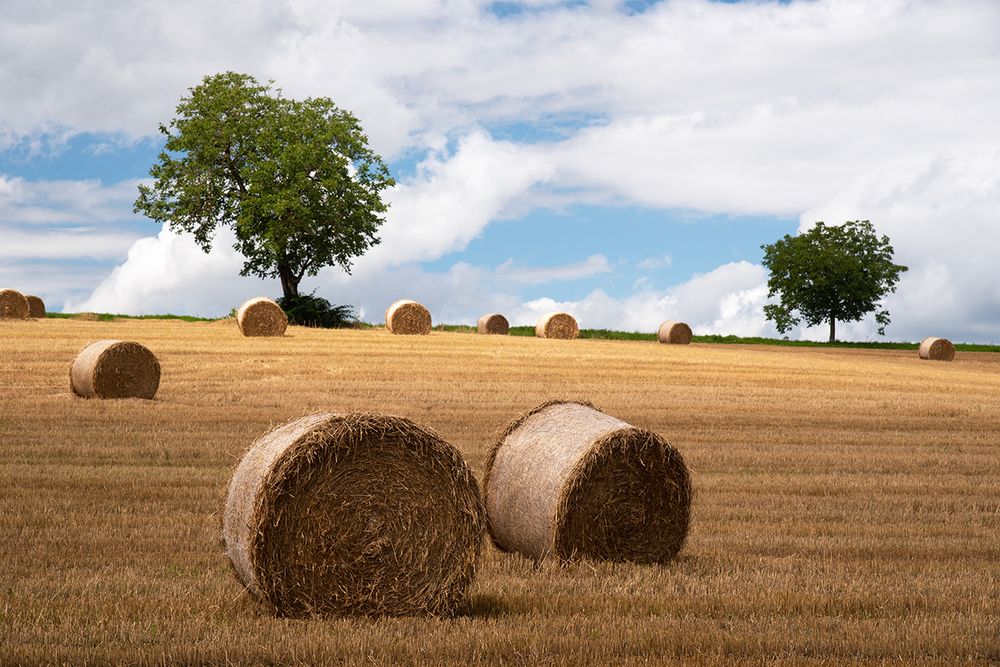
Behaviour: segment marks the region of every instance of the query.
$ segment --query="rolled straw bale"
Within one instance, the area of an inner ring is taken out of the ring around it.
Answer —
[[[451,614],[462,603],[474,574],[487,521],[475,477],[457,450],[433,433],[404,418],[367,413],[341,415],[325,413],[299,418],[260,438],[245,454],[231,479],[223,513],[223,537],[227,554],[241,583],[256,597],[284,616],[365,614],[374,615]]]
[[[236,319],[239,327],[244,336],[281,336],[285,333],[288,322],[287,316],[278,304],[272,300],[264,297],[258,297],[247,301],[238,309]]]
[[[685,323],[668,320],[661,324],[658,330],[657,335],[658,342],[665,344],[678,344],[685,345],[690,344],[692,337],[692,331],[689,325]]]
[[[135,398],[152,399],[155,395],[160,381],[160,365],[155,355],[146,347],[138,343],[113,340],[102,340],[90,344],[79,353],[72,365],[70,375],[72,392],[86,398]]]
[[[945,338],[927,337],[921,343],[919,349],[919,358],[929,360],[952,361],[955,355],[955,348],[951,341]]]
[[[29,305],[27,300],[23,294],[13,289],[0,289],[0,319],[17,319],[22,320],[28,318],[30,311]]]
[[[477,326],[477,330],[479,334],[485,334],[508,335],[509,331],[509,323],[507,319],[504,315],[497,313],[483,315],[478,321]]]
[[[46,310],[44,302],[40,297],[32,295],[25,295],[29,306],[29,317],[36,319],[41,319],[46,317]]]
[[[559,312],[553,312],[542,316],[536,326],[536,336],[542,338],[573,339],[577,337],[579,333],[579,327],[574,317],[567,313]]]
[[[579,557],[602,560],[662,563],[671,560],[683,546],[688,530],[692,491],[688,472],[680,453],[658,435],[600,412],[589,404],[554,401],[536,407],[512,423],[489,452],[484,481],[484,494],[492,540],[503,551],[515,551],[536,560],[552,555],[564,561]]]
[[[431,315],[427,308],[413,300],[404,299],[394,302],[387,310],[385,316],[386,329],[392,334],[423,335],[430,332],[432,325]]]

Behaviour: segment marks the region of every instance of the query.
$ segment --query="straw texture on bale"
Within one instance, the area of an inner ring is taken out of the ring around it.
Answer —
[[[929,360],[952,361],[955,356],[955,349],[953,344],[947,338],[927,337],[921,343],[919,349],[919,358]]]
[[[483,315],[478,321],[477,326],[477,330],[479,334],[508,335],[509,331],[509,323],[507,319],[504,315],[497,313]]]
[[[577,337],[579,333],[579,328],[575,319],[570,314],[561,312],[547,313],[541,317],[536,326],[536,336],[542,338],[573,339]]]
[[[253,337],[267,337],[284,335],[288,323],[287,316],[278,304],[272,300],[265,297],[258,297],[247,301],[238,309],[236,318],[238,326],[244,336]]]
[[[26,298],[29,308],[29,317],[36,319],[41,319],[46,317],[46,310],[44,302],[40,297],[32,295],[27,295]]]
[[[385,316],[386,329],[392,334],[417,335],[429,334],[432,326],[431,314],[426,307],[416,301],[404,299],[394,302],[387,310]]]
[[[688,471],[678,451],[655,433],[635,427],[598,411],[591,404],[559,401],[542,404],[511,423],[488,454],[483,488],[491,536],[498,548],[539,560],[551,555],[563,561],[578,558],[662,564],[674,558],[684,544],[688,530],[692,492]]]
[[[28,318],[30,311],[29,305],[25,296],[21,293],[12,289],[0,289],[0,319],[15,319],[22,320]]]
[[[71,388],[74,393],[85,398],[134,398],[151,399],[155,396],[160,380],[160,365],[155,355],[146,347],[138,343],[113,340],[102,340],[90,344],[79,353],[72,365],[70,373]]]
[[[450,615],[462,604],[475,571],[487,522],[476,479],[458,451],[432,432],[404,418],[368,413],[340,415],[325,413],[299,418],[260,438],[244,455],[230,482],[223,513],[223,536],[226,552],[238,578],[251,593],[281,615],[296,617],[318,615]]]
[[[692,331],[689,325],[685,323],[669,320],[662,323],[659,328],[657,334],[657,338],[660,343],[667,344],[678,344],[685,345],[690,344],[692,337]]]

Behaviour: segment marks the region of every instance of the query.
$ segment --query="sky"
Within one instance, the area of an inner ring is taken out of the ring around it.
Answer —
[[[777,335],[762,313],[768,297],[760,246],[822,222],[868,219],[893,242],[897,261],[910,267],[886,302],[892,317],[886,338],[917,341],[930,334],[968,342],[1000,343],[1000,38],[1000,3],[993,0],[590,1],[350,0],[250,0],[240,3],[185,1],[79,2],[0,0],[0,285],[42,296],[50,310],[221,316],[252,296],[280,296],[276,281],[239,277],[242,260],[224,229],[207,255],[192,241],[132,212],[133,202],[163,144],[157,127],[170,121],[180,98],[206,75],[232,70],[275,82],[288,97],[325,96],[354,113],[397,180],[379,245],[354,262],[350,275],[330,267],[300,286],[377,323],[394,300],[409,297],[427,305],[438,323],[473,323],[485,312],[503,312],[515,324],[534,324],[541,314],[558,308],[575,314],[582,327],[653,331],[663,319],[686,320],[697,333]],[[837,327],[843,340],[877,340],[872,318]],[[822,327],[794,329],[789,337],[824,339]]]

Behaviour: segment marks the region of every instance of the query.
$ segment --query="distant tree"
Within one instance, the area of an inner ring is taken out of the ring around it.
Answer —
[[[804,320],[808,327],[829,322],[829,342],[836,341],[836,321],[857,321],[881,306],[882,297],[895,290],[901,273],[907,271],[907,267],[893,263],[894,250],[887,236],[878,236],[869,220],[847,222],[839,226],[827,226],[821,221],[808,231],[796,236],[787,235],[772,244],[762,246],[764,253],[763,265],[771,272],[768,283],[770,297],[778,296],[780,303],[764,306],[766,318],[774,322],[779,333],[784,333]],[[879,335],[884,335],[885,328],[890,322],[888,310],[882,309],[875,314]]]
[[[352,259],[379,242],[377,233],[388,207],[380,193],[395,184],[381,158],[370,149],[357,119],[326,98],[289,99],[249,75],[230,72],[206,77],[181,100],[169,127],[160,124],[160,132],[166,136],[165,148],[150,171],[154,184],[140,186],[134,210],[177,231],[189,232],[207,253],[219,226],[231,226],[237,239],[233,247],[246,258],[240,275],[279,278],[285,298],[297,298],[300,280],[326,266],[338,265],[349,273]]]

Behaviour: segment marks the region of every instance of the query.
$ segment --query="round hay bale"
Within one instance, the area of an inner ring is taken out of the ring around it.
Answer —
[[[662,323],[659,328],[657,334],[658,342],[665,344],[678,344],[685,345],[690,344],[692,337],[692,331],[689,325],[685,323],[669,320]]]
[[[26,295],[26,299],[29,307],[29,318],[42,319],[46,317],[46,310],[44,302],[40,297],[32,295]]]
[[[504,335],[508,335],[509,331],[509,323],[507,319],[504,315],[497,313],[483,315],[478,321],[477,326],[478,334]]]
[[[919,358],[927,360],[952,361],[955,356],[955,348],[951,341],[945,338],[927,337],[921,343],[919,349]]]
[[[247,337],[281,336],[285,333],[288,322],[287,316],[278,304],[272,300],[265,297],[258,297],[247,301],[238,309],[236,320],[241,332]]]
[[[28,302],[24,295],[17,291],[12,289],[0,289],[0,319],[15,319],[22,320],[28,318],[30,311]]]
[[[512,423],[489,452],[484,481],[484,494],[492,540],[503,551],[515,551],[536,560],[552,555],[563,561],[578,558],[662,564],[674,558],[684,544],[688,530],[692,492],[689,474],[680,453],[658,435],[602,413],[589,404],[557,401],[540,405]]]
[[[138,343],[113,340],[102,340],[90,344],[79,353],[72,365],[70,373],[71,388],[74,393],[85,398],[132,398],[153,399],[158,388],[160,377],[160,365],[155,355],[146,347]]]
[[[554,312],[542,316],[536,326],[536,336],[541,338],[572,339],[576,338],[579,334],[579,328],[576,320],[570,314],[562,312]]]
[[[245,453],[230,482],[223,513],[223,541],[237,577],[253,595],[284,616],[337,615],[449,615],[464,601],[479,556],[486,519],[476,479],[458,451],[432,432],[404,418],[366,413],[341,415],[325,413],[301,417],[263,436]]]
[[[430,332],[432,325],[431,315],[427,308],[415,301],[405,299],[394,302],[387,310],[385,316],[386,329],[392,334],[417,335],[424,335]]]

